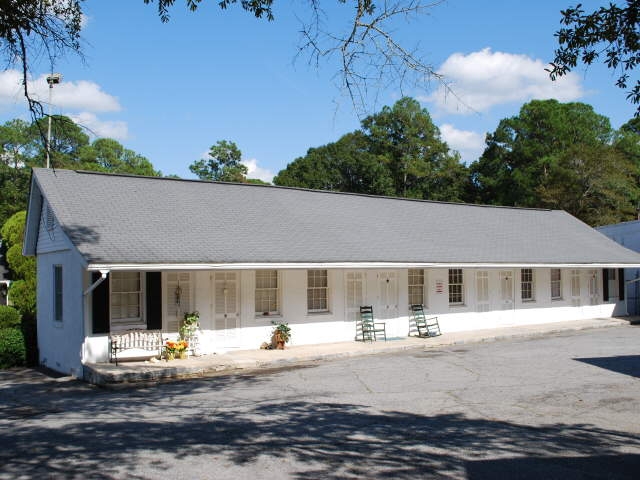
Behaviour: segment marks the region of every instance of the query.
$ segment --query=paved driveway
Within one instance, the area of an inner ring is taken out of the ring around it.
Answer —
[[[637,478],[640,471],[640,327],[629,326],[587,331],[527,340],[505,341],[350,359],[249,375],[207,378],[163,384],[155,387],[108,391],[73,381],[55,381],[29,371],[0,374],[0,478],[213,478],[217,479],[264,478],[524,478]]]

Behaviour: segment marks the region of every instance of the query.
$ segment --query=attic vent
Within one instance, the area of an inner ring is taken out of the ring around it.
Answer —
[[[45,226],[47,231],[52,231],[54,228],[54,215],[52,210],[50,206],[47,204],[46,208],[45,217]]]

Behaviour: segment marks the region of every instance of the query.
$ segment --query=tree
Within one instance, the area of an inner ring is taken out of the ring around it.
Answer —
[[[384,106],[382,111],[363,120],[362,127],[370,143],[370,151],[380,157],[390,171],[394,184],[394,193],[398,196],[440,200],[461,201],[464,196],[464,185],[467,174],[465,167],[460,163],[459,156],[451,153],[447,144],[441,140],[439,130],[433,123],[427,110],[421,108],[419,102],[411,98],[405,97],[396,102],[392,107]]]
[[[382,195],[394,195],[393,183],[386,167],[377,156],[368,151],[368,140],[362,131],[357,131],[345,135],[336,142],[315,148],[310,148],[305,156],[296,159],[274,177],[274,184],[282,186],[291,186],[325,190]]]
[[[486,136],[487,147],[479,160],[471,165],[472,177],[476,190],[476,201],[483,203],[528,207],[543,207],[562,208],[593,226],[627,219],[633,215],[636,201],[640,192],[634,178],[635,168],[630,157],[614,144],[615,134],[607,118],[594,112],[591,106],[581,103],[561,103],[554,100],[535,101],[524,104],[517,116],[501,120],[495,132]]]
[[[26,207],[26,192],[28,191],[29,177],[28,169],[24,168],[34,154],[36,148],[30,125],[22,120],[12,120],[0,126],[0,226],[11,216]]]
[[[562,11],[561,24],[566,26],[556,32],[559,46],[555,51],[555,57],[548,72],[553,80],[568,73],[580,62],[589,65],[603,57],[607,67],[620,72],[615,84],[620,88],[625,89],[630,88],[627,93],[627,97],[633,104],[640,104],[640,79],[629,85],[629,75],[640,62],[640,31],[637,26],[640,19],[640,0],[626,0],[626,4],[621,7],[614,3],[587,14],[580,4]],[[640,105],[635,113],[640,115]]]
[[[9,295],[14,306],[24,315],[32,318],[36,310],[36,266],[34,257],[26,257],[22,256],[22,245],[24,238],[24,231],[26,219],[26,211],[20,211],[14,215],[5,222],[0,230],[0,234],[7,245],[6,259],[14,280],[10,286]]]
[[[440,134],[426,110],[421,109],[418,102],[410,98],[402,98],[392,107],[385,107],[379,112],[362,120],[362,129],[344,136],[335,143],[309,150],[306,156],[295,160],[274,178],[275,184],[311,188],[438,200],[461,201],[466,198],[469,184],[467,168],[460,162],[459,155],[450,152],[447,144],[440,139]]]
[[[235,143],[224,140],[219,140],[215,145],[211,146],[208,155],[209,159],[201,159],[196,161],[189,166],[190,171],[203,180],[211,180],[227,182],[245,182],[248,171],[247,167],[241,163],[241,159],[242,153]]]
[[[330,13],[322,8],[320,0],[310,0],[308,4],[309,18],[301,24],[302,39],[298,49],[298,55],[308,55],[309,64],[319,66],[321,61],[336,61],[340,86],[350,97],[357,108],[365,108],[369,95],[375,95],[378,86],[394,83],[399,90],[412,83],[425,84],[435,79],[448,89],[441,76],[417,54],[413,47],[404,45],[395,31],[400,20],[407,22],[444,1],[439,0],[423,3],[425,0],[333,0],[340,4],[351,5],[348,21],[333,22],[341,26],[334,30],[325,28]],[[69,52],[81,54],[82,0],[5,0],[0,3],[0,36],[6,65],[19,64],[23,77],[24,92],[34,119],[43,116],[42,104],[30,97],[27,80],[31,63],[44,52],[48,57],[52,68],[58,58]],[[274,20],[273,0],[222,0],[217,3],[223,11],[238,6],[258,19]],[[176,0],[144,0],[146,4],[157,3],[158,13],[163,22],[169,21],[169,11]],[[202,0],[184,0],[191,12],[197,9]],[[343,9],[336,9],[337,15],[342,15]]]
[[[124,173],[147,176],[160,176],[161,172],[155,170],[153,166],[149,160],[143,156],[131,150],[126,148],[117,141],[113,139],[105,138],[98,138],[89,146],[85,146],[79,149],[79,161],[82,168],[88,170],[94,170],[115,173]]]

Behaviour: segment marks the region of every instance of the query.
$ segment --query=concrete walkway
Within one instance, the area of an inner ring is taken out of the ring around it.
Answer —
[[[541,336],[563,332],[628,325],[636,319],[627,316],[625,319],[601,318],[540,324],[461,332],[447,333],[437,337],[426,338],[408,337],[370,343],[356,342],[345,342],[287,347],[285,350],[247,350],[189,358],[184,360],[149,362],[129,362],[116,364],[86,364],[84,374],[85,380],[96,385],[111,386],[133,383],[148,383],[168,379],[185,378],[197,376],[228,374],[254,370],[285,367],[298,364],[351,357],[395,352],[412,349],[429,349],[452,345]]]

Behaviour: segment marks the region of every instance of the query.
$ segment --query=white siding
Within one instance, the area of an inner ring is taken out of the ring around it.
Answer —
[[[85,280],[85,272],[81,256],[74,249],[51,253],[40,253],[37,258],[37,299],[38,311],[37,315],[38,345],[41,364],[56,371],[82,377],[82,367],[81,363],[84,337],[83,304],[83,292],[86,285]],[[61,265],[63,278],[63,309],[62,322],[54,321],[53,286],[53,275],[54,265]]]
[[[52,213],[48,208],[47,200],[43,200],[43,206],[39,223],[37,247],[37,255],[54,252],[68,250],[73,248],[71,243],[66,234],[63,232],[54,216],[49,216],[47,212]]]

